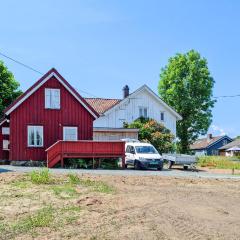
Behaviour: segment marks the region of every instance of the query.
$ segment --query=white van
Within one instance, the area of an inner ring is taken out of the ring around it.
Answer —
[[[126,152],[125,159],[125,163],[126,169],[128,166],[132,166],[136,169],[146,169],[155,168],[159,170],[163,170],[163,159],[154,146],[149,143],[144,143],[137,141],[130,141],[125,143],[125,154]]]

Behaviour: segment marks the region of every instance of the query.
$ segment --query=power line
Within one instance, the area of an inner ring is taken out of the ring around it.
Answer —
[[[6,58],[26,68],[37,73],[41,75],[45,75],[43,73],[38,70],[35,69],[30,66],[10,57],[5,54],[1,52],[0,51],[0,55],[1,55]],[[77,90],[79,91],[90,96],[92,96],[96,98],[99,98],[93,94],[87,92],[79,89]]]
[[[227,95],[212,97],[217,99],[220,98],[229,98],[240,97],[240,94],[235,94],[237,95]]]
[[[33,71],[39,74],[43,75],[44,74],[39,71],[21,62],[10,57],[5,54],[4,55],[1,51],[0,54],[0,55],[4,56],[4,57],[9,59],[15,62],[16,63],[21,65],[25,67],[25,68],[29,68],[28,69]]]

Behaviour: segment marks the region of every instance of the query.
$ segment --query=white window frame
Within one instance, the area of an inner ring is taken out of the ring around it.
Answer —
[[[162,111],[160,113],[160,119],[163,123],[165,120],[165,113],[166,112]],[[162,113],[163,115],[163,121],[162,118]]]
[[[77,141],[78,139],[78,127],[74,126],[64,126],[63,129],[63,140],[66,141]],[[76,139],[74,140],[66,140],[66,130],[69,129],[74,129],[76,132]]]
[[[45,88],[45,109],[60,109],[61,102],[60,89],[54,88]],[[56,101],[56,95],[54,94],[58,93],[57,96],[58,94],[57,98],[58,97]]]
[[[3,140],[2,145],[3,150],[9,150],[9,142],[10,144],[9,140]],[[7,147],[6,148],[6,146],[7,146]]]
[[[10,128],[8,127],[2,127],[2,135],[10,135]]]
[[[43,126],[38,125],[34,126],[36,125],[28,125],[27,128],[27,139],[28,147],[43,147],[44,145],[44,137]],[[42,143],[41,145],[37,145],[37,141],[36,134],[37,130],[40,130],[41,135],[42,139]],[[31,129],[33,129],[34,133],[34,144],[31,144],[29,136],[30,130]]]
[[[148,108],[146,107],[140,106],[139,109],[139,117],[149,118],[147,117],[149,117],[148,112]],[[144,113],[145,112],[146,109],[146,117]],[[142,111],[142,115],[141,113]]]

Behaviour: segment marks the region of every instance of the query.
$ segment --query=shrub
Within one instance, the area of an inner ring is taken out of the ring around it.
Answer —
[[[37,184],[48,184],[52,182],[53,180],[50,174],[49,169],[45,168],[40,171],[32,171],[30,174],[30,179],[32,183]]]
[[[80,183],[80,180],[77,174],[70,173],[69,175],[68,173],[68,178],[70,183],[72,184],[76,184]]]
[[[222,169],[240,169],[240,162],[238,159],[229,157],[217,156],[200,156],[202,157],[198,157],[198,165],[202,167],[206,167]]]

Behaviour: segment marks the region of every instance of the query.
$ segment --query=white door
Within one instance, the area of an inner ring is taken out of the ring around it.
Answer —
[[[63,140],[66,141],[77,141],[78,139],[78,128],[76,127],[63,127]]]

